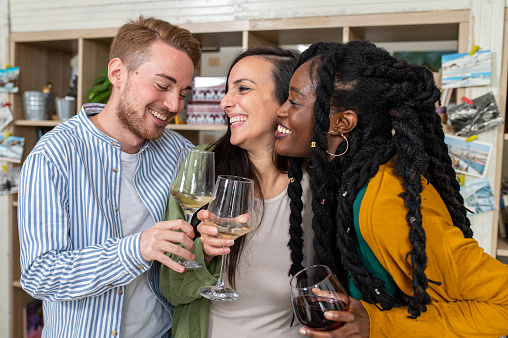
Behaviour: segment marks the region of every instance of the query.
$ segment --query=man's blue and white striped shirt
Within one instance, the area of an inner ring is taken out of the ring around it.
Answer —
[[[120,336],[121,330],[125,285],[147,270],[150,288],[172,316],[172,307],[161,294],[159,286],[159,262],[147,263],[140,253],[140,233],[123,237],[119,211],[121,172],[121,150],[118,142],[99,131],[87,116],[99,113],[104,108],[103,104],[86,104],[77,116],[59,125],[42,137],[25,161],[20,175],[18,213],[21,254],[22,286],[33,297],[44,300],[43,305],[45,324],[43,337],[105,337]],[[145,142],[138,154],[139,163],[134,180],[137,192],[149,211],[155,223],[164,219],[169,192],[169,187],[180,149],[194,146],[187,140],[172,130],[165,130],[163,136],[157,140]],[[168,330],[171,323],[166,323]]]

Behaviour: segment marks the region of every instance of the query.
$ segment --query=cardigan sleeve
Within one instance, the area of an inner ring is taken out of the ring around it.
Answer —
[[[363,303],[369,314],[372,337],[387,336],[385,337],[404,336],[409,332],[415,337],[433,336],[448,337],[499,337],[508,333],[508,267],[484,252],[474,239],[466,239],[458,228],[454,226],[446,207],[435,189],[424,181],[422,196],[422,216],[426,239],[427,267],[425,271],[427,278],[431,281],[441,282],[440,286],[429,281],[427,291],[432,301],[418,319],[408,319],[407,307],[397,308],[386,311],[379,311],[373,304]],[[370,181],[360,209],[360,227],[363,236],[383,267],[390,273],[401,290],[408,295],[412,295],[412,269],[410,257],[405,258],[411,247],[408,239],[409,229],[405,219],[407,211],[402,199],[398,196],[402,189],[401,183],[390,168],[384,168]]]
[[[174,306],[173,318],[171,332],[173,338],[186,338],[190,337],[201,338],[206,338],[208,328],[210,305],[209,300],[200,296],[199,290],[202,286],[216,284],[218,273],[220,269],[219,259],[214,258],[208,269],[205,267],[204,256],[201,241],[199,238],[195,240],[195,252],[196,256],[195,260],[203,264],[204,267],[196,270],[186,270],[182,273],[176,272],[161,264],[160,288],[162,293]],[[172,259],[177,259],[172,254]]]
[[[203,268],[192,270],[186,270],[181,274],[163,265],[161,267],[161,289],[162,293],[173,305],[177,306],[190,303],[196,299],[200,298],[199,289],[203,286],[216,284],[220,267],[220,260],[215,258],[207,269],[205,266],[204,257],[201,240],[199,238],[194,241],[195,247],[194,251],[196,258],[195,260],[204,265]],[[171,255],[172,260],[177,256]]]
[[[160,285],[162,293],[172,304],[176,306],[189,303],[200,297],[199,292],[200,287],[206,285],[213,285],[217,280],[218,273],[217,264],[218,259],[214,259],[209,267],[193,270],[186,270],[182,273],[179,273],[162,264],[161,265]],[[165,220],[185,219],[184,213],[178,202],[170,195],[168,202]],[[194,246],[195,260],[201,263],[205,266],[204,259],[204,255],[201,241],[198,237],[194,242]],[[174,260],[179,258],[175,255],[171,255],[167,255]]]
[[[204,255],[201,241],[199,238],[194,241],[194,252],[196,256],[195,260],[203,264],[203,268],[195,270],[186,270],[182,273],[176,272],[161,263],[160,272],[160,288],[162,293],[174,306],[171,334],[173,338],[186,338],[190,337],[201,338],[207,338],[209,314],[209,300],[200,296],[199,290],[202,286],[216,284],[220,266],[220,259],[215,258],[207,269],[205,266]],[[165,220],[181,219],[185,219],[183,211],[177,201],[170,195],[168,202]],[[176,255],[168,255],[174,260],[178,258]]]
[[[371,337],[384,336],[391,337],[410,332],[413,337],[437,336],[444,337],[499,337],[508,333],[508,275],[507,266],[486,254],[473,240],[463,240],[464,244],[449,243],[442,248],[427,249],[427,255],[438,255],[444,263],[439,267],[429,265],[426,271],[427,277],[432,280],[442,282],[440,286],[430,283],[427,290],[432,300],[427,306],[427,311],[422,313],[417,319],[408,319],[407,307],[392,309],[388,311],[379,311],[374,305],[364,303],[369,314],[371,322]],[[398,286],[403,285],[404,293],[412,295],[409,280],[412,275],[406,275],[404,280],[396,279]],[[401,267],[387,266],[389,271]],[[383,260],[382,265],[387,264],[387,260]],[[463,235],[459,232],[456,237]],[[443,278],[436,279],[439,275]]]
[[[197,238],[194,242],[194,246],[195,260],[203,265],[203,268],[192,270],[186,270],[182,273],[178,273],[162,264],[160,272],[160,287],[162,293],[174,306],[171,334],[172,338],[186,338],[190,337],[201,338],[206,338],[207,336],[210,306],[210,301],[199,294],[199,289],[203,286],[214,285],[217,281],[220,270],[220,259],[215,257],[209,267],[206,267],[201,239]],[[181,207],[174,198],[170,195],[166,212],[166,220],[185,219],[185,216]],[[195,149],[204,150],[209,146],[205,145],[199,145]],[[175,261],[178,257],[175,255],[169,255]]]

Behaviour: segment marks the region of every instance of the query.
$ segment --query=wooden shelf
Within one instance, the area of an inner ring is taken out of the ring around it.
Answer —
[[[14,123],[15,126],[34,127],[54,127],[63,121],[45,120],[15,120]]]
[[[12,203],[12,207],[17,208],[18,206],[18,201],[13,201]]]
[[[504,238],[498,237],[497,250],[497,256],[499,256],[508,257],[508,239]]]
[[[21,280],[16,280],[12,282],[12,286],[18,288],[22,288],[20,281]]]
[[[170,124],[166,127],[173,130],[203,131],[222,131],[227,129],[227,125],[206,125],[184,124]],[[54,127],[63,122],[62,121],[46,120],[15,120],[14,123],[16,126],[33,127]]]

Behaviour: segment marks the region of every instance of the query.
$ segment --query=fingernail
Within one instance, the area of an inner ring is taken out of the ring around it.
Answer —
[[[230,246],[234,245],[234,240],[231,239],[227,241],[227,244]]]
[[[306,334],[306,330],[303,328],[302,327],[299,331],[299,333],[304,334]]]
[[[225,252],[228,253],[230,252],[230,249],[229,248],[225,248]]]

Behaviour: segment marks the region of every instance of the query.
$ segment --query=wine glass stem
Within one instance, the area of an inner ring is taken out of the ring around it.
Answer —
[[[224,280],[223,276],[224,276],[225,263],[225,259],[226,255],[222,255],[221,262],[221,267],[219,276],[218,280],[216,284],[216,288],[221,290],[224,289]]]
[[[184,214],[187,222],[190,224],[193,214],[189,214],[185,212]],[[179,261],[180,264],[188,262],[188,260],[187,260],[182,257],[181,258],[180,256]]]

